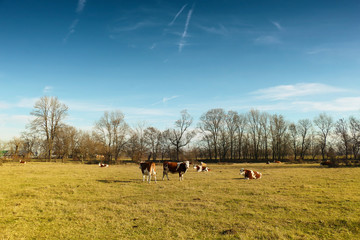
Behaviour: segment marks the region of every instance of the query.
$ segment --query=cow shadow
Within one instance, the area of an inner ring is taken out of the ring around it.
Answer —
[[[244,178],[239,178],[241,177],[237,178],[233,178],[233,180],[247,180]]]
[[[97,182],[106,183],[131,183],[139,180],[132,179],[130,180],[96,180]]]

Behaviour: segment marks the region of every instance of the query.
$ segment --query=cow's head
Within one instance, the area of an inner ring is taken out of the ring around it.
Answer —
[[[184,161],[186,168],[187,170],[189,168],[190,164],[190,162],[188,161]]]

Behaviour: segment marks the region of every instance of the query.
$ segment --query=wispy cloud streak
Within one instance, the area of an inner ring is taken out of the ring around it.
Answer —
[[[318,83],[299,83],[292,85],[281,85],[265,89],[261,89],[251,93],[258,96],[256,97],[260,99],[279,100],[283,100],[292,98],[297,97],[309,96],[314,95],[334,93],[345,92],[349,90],[338,88],[324,84]]]
[[[167,97],[163,97],[163,98],[162,100],[157,102],[151,105],[157,105],[162,103],[164,104],[170,101],[179,97],[178,95],[173,95],[175,96]]]
[[[178,12],[173,19],[173,20],[167,25],[172,26],[176,20],[183,11],[188,4],[183,5],[182,7]]]
[[[78,25],[79,20],[78,18],[74,20],[70,26],[69,29],[68,33],[66,35],[63,40],[64,43],[68,43],[67,42],[70,36],[74,33],[75,33],[76,26]],[[79,0],[78,3],[76,11],[78,15],[84,10],[86,2],[86,0]]]
[[[75,29],[79,21],[78,19],[75,19],[72,23],[69,28],[69,30],[66,36],[64,37],[63,42],[66,43],[70,36],[74,33],[75,33]]]
[[[279,22],[271,21],[274,26],[279,30],[281,30],[279,31],[283,30],[283,28],[280,24]]]
[[[188,29],[189,25],[192,15],[194,7],[192,7],[189,11],[187,17],[183,33],[181,37],[181,39],[179,43],[179,52],[181,52],[183,47],[184,47],[186,43],[185,39],[187,36]]]
[[[77,13],[81,13],[83,10],[85,6],[86,2],[86,0],[79,0],[78,3],[76,11]]]

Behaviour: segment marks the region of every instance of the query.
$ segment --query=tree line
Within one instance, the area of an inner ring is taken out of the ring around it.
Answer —
[[[63,123],[68,114],[68,106],[62,103],[55,97],[44,96],[36,102],[33,109],[30,113],[33,118],[19,138],[15,138],[6,143],[2,143],[0,150],[5,149],[5,144],[11,150],[6,154],[19,157],[34,156],[49,160],[53,158],[64,159],[70,158],[84,162],[95,159],[109,163],[117,163],[125,159],[130,159],[134,161],[171,159],[179,161],[184,159],[197,160],[207,160],[216,162],[229,161],[235,162],[248,161],[288,161],[299,162],[309,160],[323,160],[341,158],[345,160],[358,159],[360,146],[360,120],[353,116],[346,119],[342,118],[335,121],[332,117],[325,113],[320,114],[312,120],[308,119],[301,119],[296,122],[287,121],[282,114],[271,114],[253,109],[246,113],[241,113],[234,111],[226,111],[220,108],[211,109],[201,115],[197,125],[193,127],[193,117],[185,110],[181,111],[179,119],[175,121],[172,128],[162,130],[140,123],[136,127],[131,127],[126,123],[124,114],[118,110],[110,112],[106,111],[94,125],[92,131],[84,131]]]

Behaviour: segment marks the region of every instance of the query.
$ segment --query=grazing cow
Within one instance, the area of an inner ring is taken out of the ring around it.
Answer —
[[[252,170],[248,170],[243,168],[240,170],[240,174],[243,175],[244,175],[245,179],[260,179],[262,176],[263,175],[259,172],[254,171]]]
[[[171,162],[165,161],[163,164],[163,179],[162,177],[163,181],[166,174],[168,180],[169,180],[168,173],[179,173],[179,181],[183,180],[183,176],[186,172],[188,169],[190,164],[189,161],[179,162]]]
[[[24,160],[20,160],[19,163],[27,164],[26,163],[26,161]]]
[[[109,165],[107,164],[99,163],[99,167],[109,167]]]
[[[145,176],[147,176],[147,180],[149,184],[150,183],[152,174],[154,176],[155,184],[156,182],[156,178],[155,163],[153,162],[144,162],[140,163],[140,169],[141,169],[143,176],[143,181],[145,181]]]

